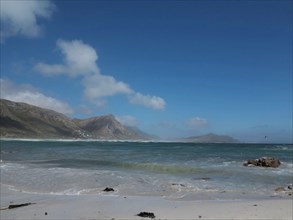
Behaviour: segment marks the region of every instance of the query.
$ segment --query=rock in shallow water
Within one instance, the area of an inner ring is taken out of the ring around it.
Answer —
[[[253,160],[249,160],[242,165],[247,166],[252,166],[269,167],[276,168],[280,166],[281,164],[280,160],[276,158],[270,157],[264,157],[257,159]]]
[[[293,189],[292,184],[290,184],[286,187],[277,187],[275,190],[275,192],[285,192],[292,193],[293,191]]]
[[[279,187],[275,189],[275,192],[285,192],[287,190],[283,187]]]

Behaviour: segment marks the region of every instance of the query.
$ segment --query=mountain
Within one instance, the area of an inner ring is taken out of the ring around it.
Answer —
[[[120,122],[117,121],[113,115],[109,115],[85,119],[73,119],[52,110],[45,109],[24,103],[13,102],[8,100],[0,99],[0,137],[9,138],[59,138],[70,139],[74,138],[93,139],[102,139],[111,140],[115,139],[124,140],[151,140],[150,136],[144,134],[143,132],[123,126]]]
[[[23,103],[19,103],[1,99],[0,106],[0,137],[23,138],[62,138],[66,138],[74,136],[76,132],[80,130],[78,126],[68,117],[60,113],[58,113],[52,110],[45,109],[27,104]]]
[[[236,143],[239,141],[229,136],[221,135],[217,135],[212,133],[208,133],[210,134],[199,136],[188,137],[180,140],[184,142],[203,143]]]
[[[77,138],[84,139],[120,140],[158,140],[158,137],[149,135],[136,128],[124,126],[111,115],[99,116],[86,119],[73,119],[55,111],[42,108],[24,103],[13,102],[8,100],[0,99],[0,138],[19,138],[62,139],[73,139]],[[218,135],[210,133],[206,135],[183,138],[175,141],[202,143],[234,143],[238,141],[233,138],[228,136]]]
[[[104,116],[95,117],[87,119],[80,120],[82,119],[74,119],[74,121],[79,127],[85,131],[87,131],[91,136],[91,138],[107,139],[134,140],[142,140],[151,139],[151,136],[145,134],[138,129],[136,129],[122,125],[121,123],[117,121],[113,115],[106,115]]]

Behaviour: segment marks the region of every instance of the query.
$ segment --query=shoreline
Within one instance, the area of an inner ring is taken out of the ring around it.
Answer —
[[[17,141],[38,142],[111,142],[109,143],[114,142],[113,143],[117,142],[134,143],[178,143],[202,144],[246,144],[267,145],[292,145],[293,143],[291,142],[247,142],[243,141],[233,142],[197,142],[177,140],[167,139],[151,139],[147,140],[139,139],[103,139],[79,138],[73,139],[75,138],[18,138],[0,137],[0,141]]]
[[[1,184],[1,209],[6,208],[10,205],[32,203],[28,206],[12,209],[0,210],[0,219],[82,219],[150,219],[137,216],[139,212],[149,212],[154,213],[156,219],[252,219],[292,219],[292,208],[293,202],[291,197],[287,199],[285,198],[258,199],[228,200],[191,200],[187,201],[173,200],[168,200],[158,196],[126,196],[113,194],[97,195],[51,195],[31,194],[9,190],[7,186]]]

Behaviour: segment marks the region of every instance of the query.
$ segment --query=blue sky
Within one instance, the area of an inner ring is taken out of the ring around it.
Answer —
[[[25,102],[62,112],[72,117],[84,118],[113,113],[123,124],[136,126],[147,132],[167,138],[172,137],[199,135],[211,132],[219,134],[230,135],[243,141],[251,141],[292,142],[292,1],[268,1],[262,0],[244,1],[74,1],[25,1],[1,0],[1,98]],[[263,136],[269,136],[266,141]]]

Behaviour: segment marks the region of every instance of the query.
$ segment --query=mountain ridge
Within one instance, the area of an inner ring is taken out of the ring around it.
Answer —
[[[110,140],[114,139],[123,140],[149,140],[151,136],[149,135],[142,135],[143,133],[122,125],[113,115],[108,115],[100,116],[84,119],[73,119],[64,115],[64,114],[51,110],[42,108],[25,103],[9,101],[10,100],[0,99],[0,137],[5,138],[47,138],[52,139],[56,138],[73,139],[79,138],[82,139],[101,139]]]
[[[86,139],[109,140],[136,140],[163,141],[157,136],[148,134],[135,127],[126,126],[122,124],[111,114],[82,119],[71,118],[61,113],[48,109],[43,108],[25,103],[9,101],[10,100],[0,99],[0,138],[12,138],[57,139]],[[197,143],[236,143],[239,141],[229,136],[208,133],[210,134],[199,136],[194,136],[172,140],[175,141]]]

